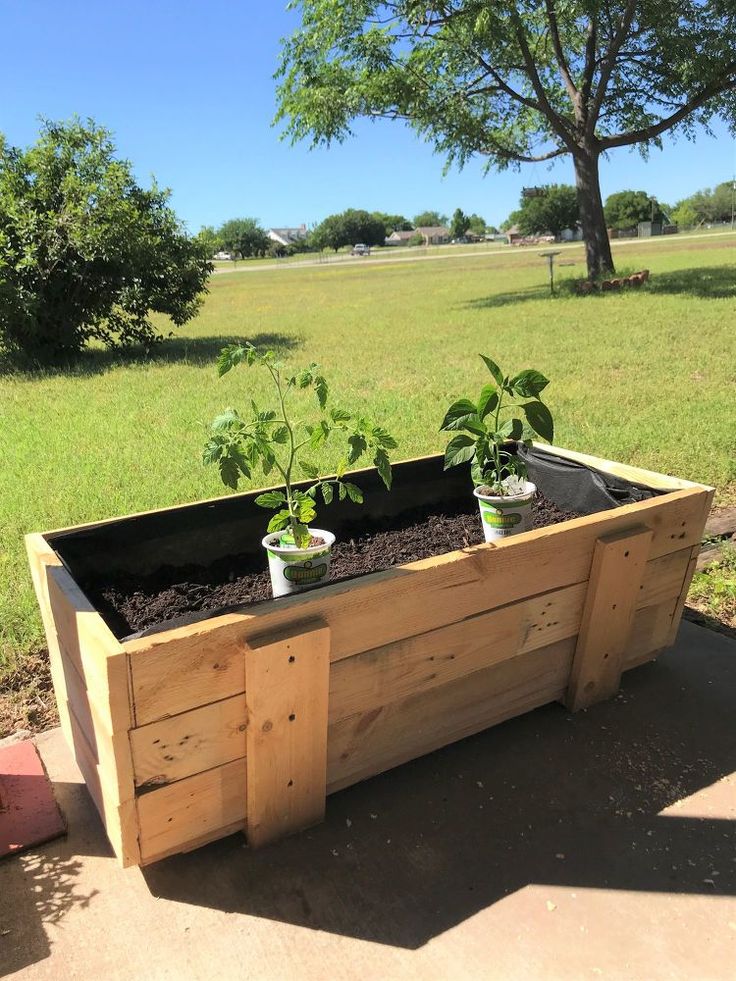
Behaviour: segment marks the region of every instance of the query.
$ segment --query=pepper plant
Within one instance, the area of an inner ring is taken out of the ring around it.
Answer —
[[[276,408],[263,409],[251,398],[249,417],[242,417],[235,408],[228,408],[213,420],[203,454],[203,463],[218,465],[221,479],[226,486],[237,489],[240,477],[249,478],[258,466],[267,477],[274,470],[280,475],[285,489],[268,491],[256,498],[256,504],[276,511],[268,525],[269,533],[289,529],[296,547],[305,547],[311,541],[308,526],[316,517],[318,493],[327,506],[336,496],[361,504],[364,496],[357,485],[343,479],[346,470],[366,454],[372,454],[373,461],[387,489],[391,488],[392,474],[388,451],[398,446],[395,439],[385,430],[362,416],[337,407],[328,408],[328,384],[315,363],[295,374],[290,374],[272,351],[262,353],[250,342],[223,347],[217,361],[218,376],[222,376],[241,363],[262,368],[270,375]],[[315,464],[306,459],[310,451],[318,451],[333,434],[339,434],[347,445],[334,477],[323,477]],[[298,413],[294,396],[310,390],[316,395],[316,404],[309,422]],[[295,488],[294,483],[303,476],[315,482],[305,491]]]
[[[549,383],[547,378],[535,369],[526,369],[511,377],[504,375],[500,367],[486,355],[481,356],[493,380],[482,387],[477,403],[465,397],[453,403],[448,409],[439,431],[458,432],[448,443],[445,453],[445,469],[470,461],[472,478],[476,486],[487,484],[493,494],[504,495],[520,493],[526,474],[526,467],[509,446],[510,442],[520,442],[529,447],[535,434],[552,443],[554,434],[552,414],[539,396]]]

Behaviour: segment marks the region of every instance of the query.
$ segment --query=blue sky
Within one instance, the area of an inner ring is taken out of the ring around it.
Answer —
[[[26,145],[36,138],[39,114],[54,119],[90,115],[115,133],[120,153],[131,160],[142,182],[152,174],[173,192],[173,206],[192,230],[239,215],[255,216],[266,226],[309,224],[349,206],[413,215],[429,207],[450,214],[457,206],[497,224],[517,205],[521,186],[573,181],[571,162],[527,166],[517,173],[483,175],[480,161],[443,177],[443,161],[399,122],[359,123],[354,139],[332,149],[315,151],[281,142],[270,124],[276,107],[272,75],[278,60],[279,39],[295,25],[294,15],[285,11],[285,0],[199,0],[117,0],[0,0],[0,79],[4,96],[0,110],[0,129],[12,144]],[[731,177],[736,166],[734,142],[723,125],[715,125],[716,139],[702,133],[694,145],[682,139],[653,152],[648,163],[627,150],[619,150],[601,164],[603,196],[624,188],[643,189],[671,203],[693,191]]]

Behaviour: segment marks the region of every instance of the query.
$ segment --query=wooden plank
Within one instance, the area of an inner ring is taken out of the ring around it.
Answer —
[[[146,864],[168,853],[186,850],[193,843],[201,843],[204,836],[219,837],[234,825],[244,828],[246,809],[246,785],[244,760],[236,760],[221,766],[186,778],[170,785],[156,789],[136,798],[140,837],[141,864]]]
[[[173,855],[190,852],[215,841],[243,831],[243,821],[241,819],[230,825],[218,828],[182,844],[177,844],[154,854],[148,854],[140,861],[141,866],[148,866]]]
[[[255,847],[318,823],[324,816],[326,791],[327,723],[330,658],[330,630],[322,625],[294,625],[293,633],[250,641],[245,654],[245,672],[248,725],[246,733],[247,807],[247,834],[249,843]]]
[[[153,721],[182,713],[194,707],[216,701],[244,691],[243,642],[237,635],[226,635],[207,629],[208,621],[201,625],[203,629],[192,635],[175,651],[168,645],[152,652],[150,659],[142,660],[131,668],[135,726],[142,726]]]
[[[117,803],[114,795],[105,784],[111,775],[98,760],[96,751],[89,743],[72,710],[69,714],[72,734],[72,750],[78,767],[84,779],[87,789],[100,816],[110,843],[121,866],[126,867],[140,864],[140,853],[138,847],[138,824],[134,800]]]
[[[699,542],[705,518],[706,491],[695,488],[527,533],[494,545],[480,545],[261,605],[248,613],[227,615],[123,644],[129,652],[138,725],[239,692],[237,669],[221,676],[208,668],[204,696],[200,698],[197,670],[207,650],[206,663],[222,665],[238,659],[243,643],[256,634],[287,628],[296,618],[319,619],[331,628],[331,660],[337,660],[460,621],[490,609],[587,580],[597,537],[641,524],[652,528],[652,559],[691,547]]]
[[[576,651],[565,703],[571,711],[579,710],[611,696],[618,690],[627,645],[630,635],[653,533],[647,528],[638,528],[599,539],[596,545]]]
[[[386,706],[349,717],[330,726],[328,745],[328,794],[473,734],[498,723],[559,699],[564,695],[575,645],[574,639],[567,639],[549,647],[520,656]]]
[[[691,558],[683,580],[681,590],[672,613],[670,629],[667,638],[666,645],[670,646],[675,643],[684,607],[692,580],[696,570],[700,550],[700,546],[696,546],[692,549]]]
[[[86,740],[96,762],[104,800],[104,816],[108,835],[121,862],[135,861],[138,849],[135,810],[130,803],[134,797],[133,767],[128,735],[132,722],[129,688],[128,656],[66,570],[61,567],[49,567],[47,571],[49,602],[64,664],[71,664],[84,685],[84,694],[72,683],[72,697],[76,698],[87,727]],[[79,746],[79,735],[72,725],[72,742],[75,754]],[[65,677],[73,679],[74,675],[68,670]]]
[[[50,667],[61,727],[67,743],[71,749],[73,742],[72,733],[67,706],[67,696],[63,666],[59,650],[58,639],[48,596],[47,568],[62,565],[59,557],[41,534],[34,533],[25,536],[25,542],[34,588],[43,622],[49,656]]]
[[[671,600],[666,602],[637,611],[635,616],[630,638],[626,648],[624,660],[624,670],[628,670],[655,659],[669,644],[669,637],[671,629],[673,604]]]
[[[246,707],[244,693],[182,714],[132,730],[130,736],[136,788],[143,788],[166,784],[245,756],[246,746]]]

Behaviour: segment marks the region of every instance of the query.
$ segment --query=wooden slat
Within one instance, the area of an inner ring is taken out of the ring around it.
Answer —
[[[246,809],[245,767],[243,760],[237,760],[157,789],[138,797],[136,801],[140,831],[140,852],[143,865],[168,853],[186,850],[193,843],[199,844],[206,835],[209,840],[219,837],[234,825],[244,826]]]
[[[643,527],[599,539],[595,549],[581,625],[565,704],[573,712],[613,695],[618,690],[626,652],[653,533]]]
[[[67,694],[63,666],[59,650],[58,639],[48,596],[47,568],[62,566],[61,560],[42,535],[33,533],[25,536],[25,543],[34,587],[44,627],[49,655],[50,667],[61,727],[67,743],[71,748],[73,740],[67,705]]]
[[[671,646],[675,642],[688,592],[694,575],[697,568],[697,563],[700,551],[699,544],[692,549],[690,560],[682,584],[681,590],[674,608],[670,630],[667,639],[667,646]]]
[[[669,601],[637,611],[635,616],[630,638],[626,648],[624,663],[624,671],[653,660],[668,646],[672,623],[673,605],[671,599]]]
[[[246,709],[244,693],[131,731],[130,736],[136,788],[166,784],[245,756],[246,742]]]
[[[243,643],[238,636],[208,629],[209,621],[201,625],[202,629],[186,639],[177,651],[168,646],[149,652],[152,656],[131,666],[135,725],[141,726],[159,719],[179,714],[194,707],[220,700],[244,691]]]
[[[134,799],[133,768],[128,736],[132,723],[129,687],[128,656],[66,570],[60,566],[47,568],[49,602],[64,664],[70,664],[84,684],[84,694],[72,684],[72,692],[87,727],[86,739],[100,773],[100,782],[104,799],[104,816],[107,832],[120,861],[127,864],[137,861],[137,835],[134,822],[130,817],[136,813],[130,802]],[[72,727],[72,747],[76,754],[79,744],[79,733]],[[66,677],[74,679],[72,673],[67,669]]]
[[[357,714],[330,726],[328,746],[328,794],[552,701],[560,699],[565,691],[574,649],[574,639],[568,639],[551,646],[472,673],[438,688],[434,688],[384,707]]]
[[[156,853],[148,853],[140,862],[141,866],[148,866],[173,855],[185,853],[195,850],[213,842],[237,833],[242,833],[244,829],[242,818],[234,823],[212,830],[205,834],[189,840],[182,844],[176,844]]]
[[[331,659],[335,661],[457,622],[490,609],[587,580],[597,538],[641,523],[652,529],[652,558],[660,558],[698,544],[705,520],[706,491],[695,488],[521,535],[495,545],[481,545],[258,606],[246,614],[231,614],[123,644],[131,657],[131,669],[138,725],[238,692],[238,671],[213,671],[212,663],[226,666],[236,659],[249,636],[287,628],[295,618],[316,618],[328,624],[331,630]],[[205,695],[200,697],[197,669],[205,661]]]
[[[245,671],[248,726],[246,733],[247,805],[247,834],[249,843],[256,847],[319,822],[324,816],[326,789],[326,759],[330,631],[322,625],[301,626],[297,624],[290,635],[251,641],[245,653]]]
[[[69,714],[72,736],[72,750],[78,767],[84,779],[88,791],[102,820],[108,838],[118,860],[123,867],[140,864],[140,854],[138,846],[138,825],[134,799],[116,803],[116,794],[108,787],[111,776],[110,770],[98,759],[97,747],[92,748],[72,710]]]

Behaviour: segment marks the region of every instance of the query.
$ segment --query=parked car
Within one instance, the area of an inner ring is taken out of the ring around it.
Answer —
[[[370,246],[363,244],[355,244],[351,251],[351,256],[365,256],[370,255]]]

